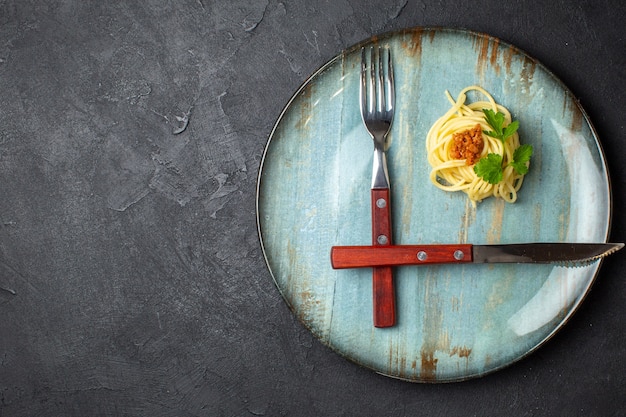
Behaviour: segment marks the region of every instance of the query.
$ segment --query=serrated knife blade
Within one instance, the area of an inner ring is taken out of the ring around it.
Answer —
[[[369,267],[438,264],[499,263],[517,263],[556,264],[561,266],[574,267],[585,265],[616,252],[624,247],[624,243],[560,243],[534,243],[483,245],[459,244],[408,245],[374,246],[335,246],[331,248],[331,264],[334,269],[359,268]]]

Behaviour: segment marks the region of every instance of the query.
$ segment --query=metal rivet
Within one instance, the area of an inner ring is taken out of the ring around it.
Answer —
[[[417,254],[417,259],[421,261],[425,261],[428,257],[427,253],[424,251],[419,251]]]
[[[377,238],[377,242],[382,245],[386,245],[388,243],[388,239],[387,236],[383,235],[379,235]]]
[[[376,206],[379,208],[383,208],[386,207],[386,200],[382,198],[379,198],[376,202]]]
[[[463,259],[465,255],[463,251],[461,250],[456,250],[453,255],[456,260],[460,260],[459,261]]]

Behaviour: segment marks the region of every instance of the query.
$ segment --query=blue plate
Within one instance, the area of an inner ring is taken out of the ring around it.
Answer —
[[[504,367],[529,354],[560,329],[582,301],[599,270],[599,263],[581,268],[520,264],[414,266],[396,268],[397,326],[380,330],[372,325],[371,269],[332,270],[328,254],[332,245],[367,245],[371,243],[370,190],[373,145],[361,121],[358,100],[361,46],[382,44],[392,49],[396,80],[396,115],[390,136],[388,156],[391,181],[394,244],[444,243],[605,242],[610,231],[611,195],[604,154],[590,122],[571,92],[541,64],[513,46],[486,35],[458,30],[417,28],[382,35],[345,50],[313,74],[293,96],[278,119],[265,150],[258,181],[257,210],[259,232],[266,261],[278,289],[294,313],[317,338],[343,356],[384,375],[419,382],[457,381],[480,376]],[[486,89],[520,121],[520,140],[535,147],[530,169],[515,205],[491,198],[473,207],[464,194],[443,192],[429,182],[430,167],[426,159],[425,138],[430,126],[451,107],[444,94],[447,89],[455,97],[462,88],[476,84]]]

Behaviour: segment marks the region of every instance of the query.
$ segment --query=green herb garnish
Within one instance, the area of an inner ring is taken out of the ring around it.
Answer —
[[[489,131],[484,130],[483,132],[487,135],[501,140],[503,143],[511,136],[516,132],[519,126],[519,122],[517,120],[513,121],[504,128],[503,125],[505,121],[505,117],[503,113],[497,111],[497,113],[490,109],[483,109],[483,113],[485,114],[485,118],[487,122],[493,130]]]
[[[496,184],[500,182],[503,177],[502,160],[502,156],[494,153],[490,153],[485,157],[481,158],[474,166],[474,171],[478,176],[482,178],[486,181],[491,184]]]
[[[481,158],[474,166],[474,173],[490,184],[498,184],[503,179],[503,169],[502,165],[503,159],[502,155],[490,153],[485,157]],[[504,142],[518,130],[519,124],[518,120],[512,121],[508,126],[503,127],[505,117],[503,113],[494,111],[490,109],[482,109],[487,122],[493,130],[491,131],[482,131],[487,135],[496,138]],[[520,175],[525,175],[528,171],[528,163],[533,153],[533,146],[526,144],[517,148],[514,152],[513,159],[508,165],[513,167],[516,172]]]
[[[524,175],[528,172],[528,168],[527,164],[531,157],[533,153],[533,146],[526,144],[522,145],[514,151],[513,161],[508,164],[513,167],[518,174]]]

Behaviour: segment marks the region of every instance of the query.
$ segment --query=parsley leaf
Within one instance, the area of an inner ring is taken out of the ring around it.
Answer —
[[[474,166],[474,171],[476,175],[482,178],[486,181],[491,184],[495,184],[499,183],[502,179],[503,175],[502,162],[502,156],[494,153],[490,153],[485,157],[480,159]]]
[[[491,153],[485,157],[480,159],[474,166],[474,173],[490,184],[498,184],[503,178],[503,156]],[[495,112],[490,109],[483,109],[486,121],[493,130],[488,131],[484,129],[483,133],[487,135],[501,140],[503,143],[519,129],[519,123],[517,120],[513,121],[505,127],[503,126],[505,122],[505,115],[500,112]],[[513,167],[516,172],[521,175],[525,175],[528,171],[528,163],[533,153],[533,146],[525,144],[519,147],[514,152],[513,159],[508,165]]]
[[[519,124],[517,120],[513,121],[504,128],[503,125],[505,121],[505,117],[503,113],[499,112],[495,112],[490,109],[482,109],[486,120],[493,130],[491,131],[484,130],[483,132],[487,135],[501,140],[503,143],[518,130]]]
[[[516,149],[513,155],[513,161],[508,164],[513,167],[518,174],[524,175],[528,172],[528,168],[527,163],[530,159],[533,153],[533,149],[532,145],[524,144]]]
[[[519,121],[515,120],[514,119],[509,125],[504,128],[503,133],[503,137],[502,141],[504,142],[507,138],[513,135],[518,129],[519,125]]]

